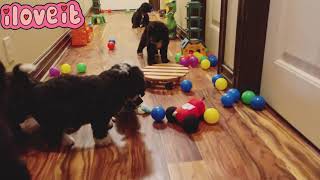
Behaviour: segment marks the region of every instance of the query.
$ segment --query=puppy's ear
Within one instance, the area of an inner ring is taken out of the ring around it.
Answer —
[[[142,71],[141,71],[139,67],[135,66],[134,66],[130,68],[130,78],[134,84],[132,84],[132,87],[134,87],[142,97],[143,96],[145,95],[146,84],[144,79],[144,75]]]

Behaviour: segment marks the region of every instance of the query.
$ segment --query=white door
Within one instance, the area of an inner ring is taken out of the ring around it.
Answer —
[[[131,9],[135,9],[139,8],[141,4],[145,2],[150,2],[147,0],[101,0],[101,8],[104,10],[110,9],[113,10],[120,10]]]
[[[220,14],[221,4],[221,0],[207,0],[206,19],[206,40],[205,38],[206,45],[210,52],[215,53],[213,54],[218,55],[219,41],[220,21]]]
[[[320,38],[319,34],[320,30],[320,0],[310,0],[306,1],[300,0],[271,0],[267,38],[263,71],[261,93],[272,107],[290,123],[316,145],[320,148]]]
[[[225,40],[225,45],[224,60],[224,64],[229,68],[232,70],[234,69],[235,51],[236,37],[237,26],[238,14],[238,1],[240,0],[228,0],[227,13],[226,31]]]

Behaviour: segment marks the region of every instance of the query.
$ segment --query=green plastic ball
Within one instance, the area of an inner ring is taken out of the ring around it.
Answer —
[[[202,56],[200,59],[200,63],[202,60],[205,60],[209,58],[206,56]]]
[[[180,61],[181,56],[182,58],[182,53],[180,52],[176,54],[175,59],[176,63],[179,63]]]
[[[80,73],[85,73],[87,69],[87,68],[86,64],[82,63],[78,63],[77,66],[77,72]]]
[[[243,103],[247,105],[249,105],[250,104],[252,100],[256,95],[253,91],[248,90],[248,91],[243,92],[242,96],[241,97]]]

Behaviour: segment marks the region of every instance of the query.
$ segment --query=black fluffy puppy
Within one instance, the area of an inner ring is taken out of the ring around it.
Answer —
[[[134,13],[131,20],[132,22],[132,28],[145,27],[149,24],[149,17],[148,12],[149,14],[152,10],[152,5],[148,3],[143,3]]]
[[[138,55],[142,55],[143,51],[144,48],[147,47],[148,59],[148,65],[156,64],[155,57],[157,53],[158,55],[158,51],[160,48],[160,52],[162,63],[168,63],[169,61],[167,57],[167,54],[169,42],[169,35],[167,26],[163,23],[159,21],[154,21],[149,23],[149,24],[144,31],[141,37],[140,43],[137,51]]]
[[[27,89],[22,89],[26,92],[30,92],[29,97],[24,97],[24,104],[29,100],[27,112],[20,112],[21,115],[15,121],[17,124],[23,121],[22,115],[31,114],[37,121],[40,125],[41,132],[44,138],[48,140],[49,145],[54,146],[58,145],[63,137],[65,145],[69,145],[73,143],[73,139],[66,133],[77,131],[82,125],[90,123],[92,128],[94,137],[97,145],[108,145],[111,141],[108,132],[109,128],[108,124],[112,117],[116,115],[122,108],[134,107],[142,103],[140,96],[143,96],[145,91],[145,85],[143,73],[138,67],[127,64],[118,64],[105,71],[98,75],[82,77],[70,75],[66,75],[61,77],[52,79],[46,82],[39,82],[29,81],[28,74],[24,73],[25,77],[20,76],[21,82]]]
[[[8,87],[6,81],[7,83],[7,76],[3,65],[0,61],[0,148],[0,167],[1,171],[0,175],[0,179],[10,179],[29,180],[30,176],[28,170],[23,162],[19,158],[13,135],[9,126],[8,127],[7,108],[7,96],[6,92],[7,92],[6,88]]]

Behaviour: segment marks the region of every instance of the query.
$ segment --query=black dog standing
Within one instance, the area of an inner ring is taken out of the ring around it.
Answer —
[[[27,168],[23,161],[20,160],[16,145],[14,136],[9,124],[8,119],[6,112],[7,106],[7,80],[8,78],[4,66],[0,61],[0,148],[0,167],[1,171],[0,175],[0,179],[12,179],[27,180],[31,179]]]
[[[162,63],[168,63],[169,61],[167,57],[167,54],[169,42],[169,32],[167,26],[163,23],[158,21],[154,21],[149,23],[149,24],[144,31],[141,37],[140,43],[137,51],[138,55],[142,55],[143,51],[144,48],[147,47],[148,59],[148,65],[156,64],[155,57],[158,53],[159,48],[160,50],[161,59]]]
[[[14,85],[11,91],[24,92],[24,94],[15,93],[10,108],[16,111],[9,111],[9,115],[14,114],[10,119],[14,125],[16,127],[25,120],[28,115],[34,117],[39,124],[41,133],[44,139],[48,141],[48,145],[52,147],[60,144],[62,139],[62,145],[71,145],[75,142],[69,134],[78,130],[82,125],[91,124],[96,145],[106,145],[110,143],[112,139],[108,135],[108,130],[113,126],[109,126],[111,118],[123,109],[134,109],[143,102],[141,98],[144,94],[145,88],[144,74],[138,67],[123,63],[114,66],[98,75],[82,76],[66,75],[43,82],[32,81],[27,73],[21,71],[21,66],[16,66],[13,71],[14,73],[13,79],[15,79]],[[17,135],[20,130],[17,128],[13,128]]]
[[[149,17],[148,12],[149,14],[152,10],[152,6],[148,3],[143,3],[137,10],[133,15],[131,20],[132,22],[132,28],[146,27],[149,23]]]

